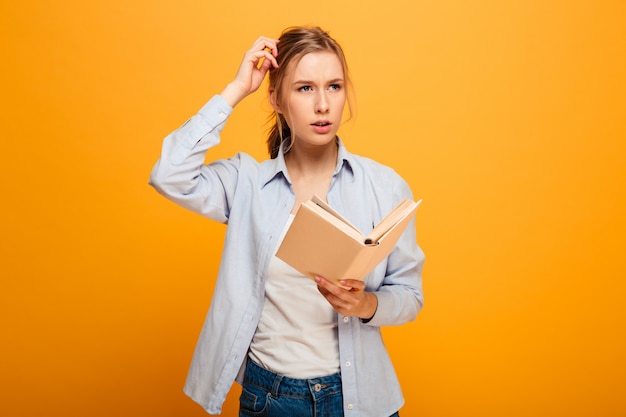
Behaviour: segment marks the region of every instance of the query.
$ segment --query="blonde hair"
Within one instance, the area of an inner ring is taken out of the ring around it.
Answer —
[[[331,52],[336,54],[343,67],[346,86],[350,94],[353,87],[349,76],[347,64],[342,48],[327,32],[318,27],[310,27],[300,26],[285,29],[279,38],[277,60],[279,67],[271,69],[269,73],[269,89],[274,91],[274,99],[278,104],[283,98],[283,82],[305,54],[317,52]],[[269,131],[267,141],[268,149],[271,159],[276,158],[283,143],[287,152],[291,145],[291,132],[283,115],[275,111],[270,117],[270,124],[273,123]],[[347,99],[350,118],[352,115],[352,107],[349,93]]]

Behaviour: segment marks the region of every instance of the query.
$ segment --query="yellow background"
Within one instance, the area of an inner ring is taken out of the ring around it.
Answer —
[[[2,104],[0,111],[2,138],[0,161],[2,276],[0,294],[0,415],[10,417],[203,416],[203,410],[184,396],[182,387],[194,346],[210,300],[225,228],[167,202],[146,184],[162,140],[233,77],[244,51],[260,35],[277,36],[285,26],[318,23],[344,45],[356,86],[358,115],[339,132],[351,150],[395,167],[424,202],[417,215],[418,240],[428,256],[423,278],[427,304],[416,322],[384,331],[407,398],[402,416],[626,416],[625,271],[623,261],[626,248],[626,5],[625,1],[477,0],[208,2],[195,0],[5,1],[0,6]],[[265,159],[264,137],[269,106],[263,92],[239,105],[224,132],[222,145],[211,154],[218,158],[242,150]],[[228,397],[223,415],[236,416],[238,390],[236,386]]]

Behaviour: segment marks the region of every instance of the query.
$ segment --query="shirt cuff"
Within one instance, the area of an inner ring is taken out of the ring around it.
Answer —
[[[198,114],[204,118],[208,122],[211,127],[215,127],[225,122],[234,109],[226,102],[222,96],[218,95],[214,95],[199,111]]]

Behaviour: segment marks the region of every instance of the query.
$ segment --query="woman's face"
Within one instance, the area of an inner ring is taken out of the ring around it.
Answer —
[[[284,81],[282,99],[280,103],[275,103],[272,98],[272,103],[277,111],[283,114],[292,133],[294,146],[311,145],[326,145],[334,143],[337,131],[341,123],[346,97],[344,72],[342,64],[337,55],[331,52],[319,52],[304,55],[293,70],[293,74],[288,74]]]

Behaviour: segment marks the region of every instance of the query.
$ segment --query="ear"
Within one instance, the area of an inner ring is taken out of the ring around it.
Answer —
[[[272,107],[277,113],[282,114],[282,111],[276,97],[276,92],[274,88],[270,88],[269,91],[269,97],[270,103]]]

